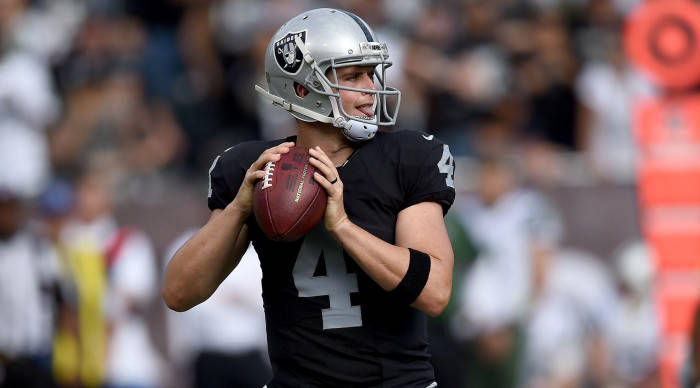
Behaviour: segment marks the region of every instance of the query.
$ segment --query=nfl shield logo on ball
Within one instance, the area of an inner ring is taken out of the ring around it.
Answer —
[[[284,71],[291,74],[296,74],[299,70],[301,68],[303,55],[297,46],[295,39],[297,36],[303,42],[305,43],[306,31],[302,31],[298,32],[290,33],[275,42],[273,48],[276,61],[279,67]]]

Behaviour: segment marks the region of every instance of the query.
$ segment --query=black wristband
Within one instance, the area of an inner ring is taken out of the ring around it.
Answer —
[[[410,258],[410,262],[407,272],[404,277],[394,290],[392,290],[388,293],[407,305],[412,303],[417,299],[427,282],[430,271],[431,264],[430,257],[428,254],[409,248]]]

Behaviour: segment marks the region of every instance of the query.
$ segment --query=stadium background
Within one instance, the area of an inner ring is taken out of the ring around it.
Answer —
[[[163,265],[181,235],[206,221],[207,170],[218,153],[243,140],[285,136],[294,130],[288,114],[265,104],[253,91],[253,83],[262,83],[264,50],[269,38],[282,22],[304,10],[324,6],[348,9],[366,20],[389,46],[394,65],[388,79],[404,93],[397,128],[418,130],[433,134],[449,144],[456,159],[457,200],[447,219],[455,251],[455,286],[451,303],[444,315],[430,322],[439,387],[658,387],[664,349],[653,285],[653,260],[642,240],[640,201],[637,196],[639,149],[634,130],[634,106],[641,99],[658,97],[665,92],[631,66],[622,47],[624,22],[640,0],[340,0],[336,1],[170,0],[4,0],[0,2],[0,189],[2,200],[26,206],[28,219],[62,251],[59,284],[77,283],[67,264],[74,260],[64,247],[76,243],[61,230],[90,209],[140,231],[151,246],[150,265],[155,268],[139,296],[142,307],[123,314],[143,316],[152,352],[148,360],[131,359],[134,364],[155,365],[136,386],[190,387],[197,353],[207,346],[181,338],[227,331],[226,316],[218,327],[194,324],[167,312],[158,294]],[[71,348],[52,336],[43,346],[4,348],[8,341],[0,341],[0,360],[41,359],[64,386],[97,385],[110,379],[108,361],[97,360],[93,377],[81,376],[80,357],[73,355],[74,363],[46,360],[46,354]],[[692,380],[688,323],[674,350],[669,387]],[[60,328],[75,327],[84,302],[78,292],[51,306]],[[260,347],[263,340],[249,344],[232,339],[230,348],[216,351],[237,353]],[[111,299],[126,298],[107,279],[102,286]],[[8,307],[0,331],[11,332]],[[251,292],[240,288],[231,290],[231,299]],[[104,326],[120,324],[105,312]],[[236,314],[260,314],[255,308],[236,310]],[[231,315],[230,325],[236,325],[241,315]],[[688,313],[695,307],[688,301],[683,310]],[[693,280],[690,301],[695,301]]]

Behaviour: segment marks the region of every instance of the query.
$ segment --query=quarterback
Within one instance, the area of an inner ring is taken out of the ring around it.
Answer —
[[[454,200],[454,161],[447,145],[433,137],[416,131],[378,131],[379,126],[394,125],[401,93],[385,84],[386,69],[391,65],[387,46],[377,40],[370,27],[356,15],[340,10],[324,8],[301,13],[284,24],[272,38],[267,48],[265,67],[267,87],[255,86],[260,94],[298,119],[297,133],[285,139],[240,143],[217,156],[210,170],[208,205],[212,211],[210,220],[176,253],[168,266],[162,295],[170,309],[184,311],[207,299],[236,266],[251,241],[260,259],[269,351],[274,376],[266,387],[384,387],[420,388],[437,387],[428,351],[426,316],[440,314],[451,297],[453,254],[443,218]],[[276,161],[294,145],[310,148],[311,164],[319,170],[313,177],[327,191],[328,199],[323,220],[312,232],[296,242],[276,242],[265,237],[252,214],[252,199],[255,182],[263,177],[266,162]],[[394,110],[386,104],[395,99]]]

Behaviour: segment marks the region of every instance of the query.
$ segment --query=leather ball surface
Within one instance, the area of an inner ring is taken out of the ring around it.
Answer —
[[[307,147],[293,147],[276,162],[270,162],[265,165],[265,176],[256,183],[253,200],[253,210],[258,224],[264,233],[272,240],[288,242],[296,240],[304,236],[314,228],[322,218],[325,211],[327,198],[325,189],[317,183],[312,174],[318,170],[309,163],[309,155]]]

